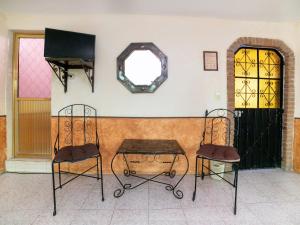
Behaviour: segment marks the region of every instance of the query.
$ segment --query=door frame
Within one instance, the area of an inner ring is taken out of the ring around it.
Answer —
[[[22,38],[43,38],[45,37],[44,32],[40,31],[37,31],[33,32],[14,32],[13,35],[13,43],[12,64],[12,153],[14,158],[18,158],[22,157],[29,158],[28,156],[19,154],[20,155],[17,155],[18,141],[19,136],[18,133],[18,104],[17,106],[18,100],[18,92],[19,70],[19,39]],[[30,158],[46,158],[44,157],[40,156],[36,156],[32,155],[34,156],[30,156]],[[51,158],[51,152],[50,155],[45,157],[47,158]]]
[[[283,169],[290,171],[293,169],[293,149],[294,127],[295,93],[294,81],[295,65],[295,58],[294,53],[283,41],[276,39],[272,39],[252,37],[240,37],[230,45],[227,51],[227,105],[228,109],[233,110],[234,108],[234,57],[236,50],[243,46],[243,45],[257,47],[259,48],[262,47],[275,49],[280,52],[284,59],[283,77],[282,82],[283,80],[283,103],[282,108],[284,109],[282,125],[283,125],[282,138],[282,162],[281,164]]]

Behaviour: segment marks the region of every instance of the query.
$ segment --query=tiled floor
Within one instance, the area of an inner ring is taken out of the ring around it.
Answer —
[[[300,174],[285,172],[279,169],[263,170],[240,171],[239,180],[238,203],[238,212],[235,217],[232,212],[233,196],[233,189],[228,184],[206,177],[204,181],[198,180],[197,198],[195,202],[192,201],[193,183],[194,179],[192,175],[185,177],[180,187],[185,192],[182,200],[175,199],[171,193],[165,190],[163,186],[151,183],[144,185],[133,191],[126,192],[121,198],[115,199],[112,194],[118,184],[113,176],[108,175],[104,177],[105,193],[105,201],[101,203],[100,190],[100,183],[93,179],[85,178],[80,178],[76,180],[57,192],[58,207],[56,216],[52,217],[52,199],[51,176],[47,174],[0,174],[0,225],[52,224],[73,225],[77,224],[92,225],[96,224],[107,225],[142,225],[146,224],[153,225],[211,225],[216,224],[241,225],[245,224],[250,225],[300,225]]]

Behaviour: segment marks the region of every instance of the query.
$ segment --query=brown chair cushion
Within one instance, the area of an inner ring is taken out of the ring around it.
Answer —
[[[197,151],[197,155],[198,155],[211,160],[215,160],[227,162],[238,162],[240,161],[240,157],[238,153],[236,148],[230,146],[226,146],[209,144],[204,144],[206,145],[201,145],[199,150]]]
[[[94,144],[89,144],[91,143],[79,146],[66,146],[60,149],[55,156],[54,159],[55,162],[74,162],[83,160],[94,157],[99,156],[99,151],[96,145]]]

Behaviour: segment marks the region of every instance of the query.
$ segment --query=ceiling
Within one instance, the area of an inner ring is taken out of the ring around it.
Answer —
[[[55,14],[59,13],[66,14],[79,14],[111,13],[134,14],[176,15],[185,16],[194,16],[241,20],[252,20],[277,22],[286,21],[300,21],[300,0],[214,0],[25,0],[0,0],[0,12],[5,13],[13,12],[16,13],[44,13]]]

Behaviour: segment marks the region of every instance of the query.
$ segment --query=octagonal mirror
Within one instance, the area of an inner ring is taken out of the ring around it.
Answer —
[[[151,93],[155,91],[167,78],[167,56],[162,53],[153,43],[131,43],[119,56],[117,59],[117,77],[120,82],[129,90],[133,93]]]

